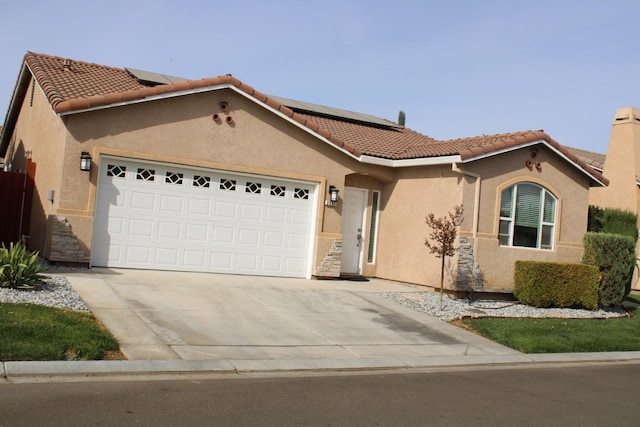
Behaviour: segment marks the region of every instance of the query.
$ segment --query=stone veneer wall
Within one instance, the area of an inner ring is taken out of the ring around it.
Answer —
[[[51,230],[51,244],[49,254],[47,258],[51,261],[78,263],[89,263],[89,260],[77,239],[73,234],[69,223],[65,216],[51,215],[49,218]]]
[[[455,280],[456,290],[470,291],[471,290],[482,287],[482,279],[479,267],[474,263],[473,239],[468,237],[460,237],[459,240],[458,259],[457,272]]]
[[[315,275],[319,277],[339,277],[341,268],[342,243],[342,239],[335,239],[329,252],[325,256],[323,262],[317,267]]]

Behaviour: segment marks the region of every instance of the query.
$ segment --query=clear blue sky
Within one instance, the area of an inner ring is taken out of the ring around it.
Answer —
[[[406,112],[408,127],[438,139],[447,139],[541,128],[562,144],[605,153],[616,108],[640,105],[640,33],[639,29],[640,0],[458,0],[393,0],[292,1],[118,0],[95,1],[60,0],[24,0],[7,2],[2,6],[0,88],[0,111],[2,124],[25,52],[32,51],[118,67],[129,67],[189,78],[211,77],[230,73],[261,92],[375,115],[396,121],[400,109]]]

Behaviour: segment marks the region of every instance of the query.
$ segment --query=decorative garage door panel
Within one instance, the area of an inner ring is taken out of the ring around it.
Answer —
[[[101,163],[94,224],[92,265],[97,266],[196,271],[298,277],[306,277],[308,269],[315,193],[313,184],[280,180],[261,176],[243,175],[160,164],[149,164],[126,160],[105,158]]]

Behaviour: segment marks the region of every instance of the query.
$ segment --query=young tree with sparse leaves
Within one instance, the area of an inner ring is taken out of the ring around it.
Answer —
[[[425,221],[428,227],[432,228],[432,233],[425,240],[425,245],[429,248],[430,252],[436,254],[436,256],[442,259],[441,265],[440,294],[439,310],[442,310],[444,274],[445,268],[445,257],[454,255],[458,248],[454,246],[457,234],[457,229],[463,221],[463,205],[454,206],[454,213],[449,212],[447,216],[436,218],[432,212],[428,214]]]

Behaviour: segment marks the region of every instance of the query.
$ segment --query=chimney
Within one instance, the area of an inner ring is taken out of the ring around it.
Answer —
[[[613,124],[632,123],[640,124],[640,109],[632,107],[627,107],[623,108],[618,108],[614,117]]]

